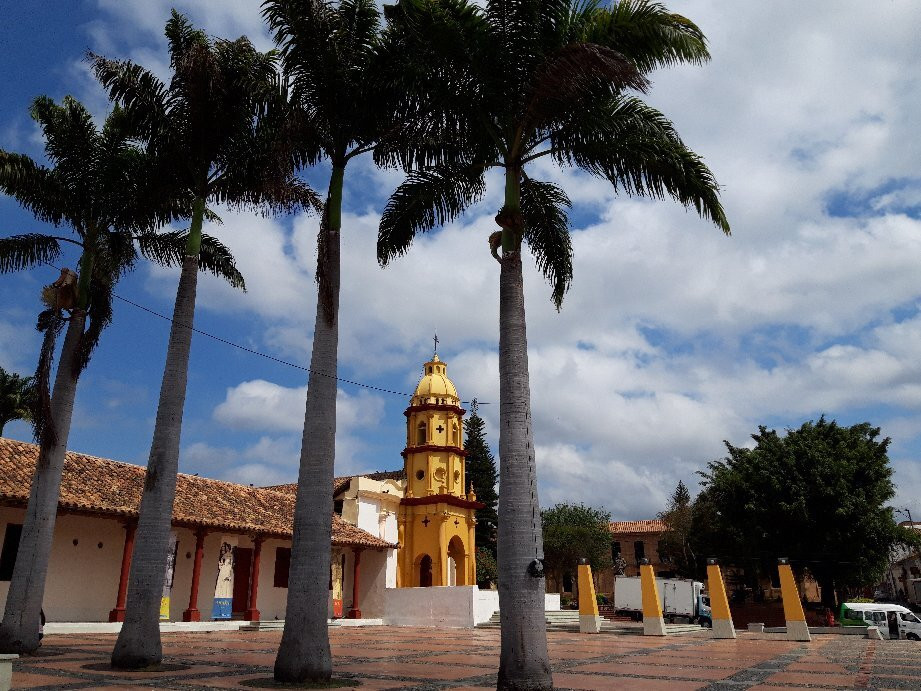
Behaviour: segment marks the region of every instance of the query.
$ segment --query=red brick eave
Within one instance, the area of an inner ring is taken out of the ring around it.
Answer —
[[[468,411],[458,406],[446,404],[437,404],[425,403],[427,404],[414,405],[409,407],[404,411],[404,415],[408,417],[413,413],[418,412],[433,410],[449,412],[453,412],[461,416],[462,416]]]
[[[472,501],[451,495],[430,495],[423,497],[405,497],[401,499],[401,505],[413,506],[443,503],[460,508],[465,508],[478,510],[487,507],[483,502]]]
[[[424,452],[448,452],[465,458],[467,454],[465,450],[459,447],[455,446],[427,445],[421,445],[417,446],[406,447],[401,453],[401,456],[405,459],[409,453]]]

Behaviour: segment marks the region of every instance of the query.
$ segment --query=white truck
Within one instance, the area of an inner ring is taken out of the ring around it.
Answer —
[[[679,619],[692,623],[697,623],[707,627],[712,626],[712,618],[709,596],[703,592],[703,583],[687,579],[671,579],[657,578],[656,581],[664,619],[672,623]],[[638,620],[642,617],[642,601],[640,577],[616,576],[613,595],[615,610],[629,614]]]

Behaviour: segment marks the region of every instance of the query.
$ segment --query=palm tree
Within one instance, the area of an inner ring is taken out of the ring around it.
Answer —
[[[380,17],[374,0],[345,0],[336,4],[323,0],[266,0],[262,11],[281,51],[284,71],[290,83],[291,116],[289,122],[290,140],[297,160],[305,165],[325,159],[332,165],[327,196],[318,239],[317,302],[295,511],[289,585],[284,631],[274,667],[275,679],[285,682],[322,681],[330,679],[332,666],[327,625],[328,589],[330,566],[332,495],[335,453],[341,213],[345,170],[349,162],[361,155],[375,150],[390,114],[379,89],[376,52],[380,42]]]
[[[15,373],[8,372],[0,366],[0,437],[7,422],[18,420],[31,420],[36,396],[35,381],[33,377],[22,377]]]
[[[0,272],[28,269],[53,262],[62,256],[64,244],[79,248],[78,271],[62,270],[61,278],[42,292],[47,308],[39,315],[38,326],[45,335],[35,379],[35,402],[32,408],[36,439],[40,444],[40,457],[34,474],[22,536],[0,630],[0,652],[32,652],[39,646],[38,623],[55,521],[61,476],[78,380],[111,316],[112,287],[136,262],[140,254],[166,265],[179,263],[185,232],[157,234],[152,230],[181,211],[181,205],[153,194],[150,185],[154,168],[150,157],[131,143],[132,131],[123,111],[114,109],[99,132],[83,105],[67,96],[60,105],[45,97],[37,98],[30,113],[41,126],[46,140],[46,155],[55,167],[48,169],[27,156],[0,151],[0,189],[33,213],[37,220],[72,228],[74,238],[34,232],[0,239]],[[53,397],[48,392],[56,336],[66,321],[68,326],[55,379]],[[210,237],[206,242],[215,272],[227,272],[226,250]]]
[[[235,207],[287,211],[316,204],[315,196],[307,186],[294,179],[278,151],[278,101],[283,97],[274,53],[259,53],[245,36],[234,41],[210,38],[174,10],[165,27],[173,73],[168,86],[142,67],[128,61],[115,61],[91,54],[90,59],[97,78],[138,127],[141,137],[163,166],[161,179],[172,195],[191,200],[191,225],[185,246],[137,529],[126,603],[126,618],[111,656],[113,667],[135,669],[158,664],[162,657],[158,617],[176,481],[199,265],[207,260],[201,252],[202,227],[208,203],[223,203]]]
[[[502,640],[498,685],[499,689],[550,689],[552,685],[545,634],[543,556],[531,416],[521,252],[522,241],[529,245],[539,268],[553,286],[552,298],[558,309],[572,279],[572,254],[567,215],[570,201],[561,187],[529,177],[527,164],[547,155],[561,166],[575,166],[611,182],[615,189],[634,196],[672,197],[729,233],[714,177],[698,156],[686,147],[666,117],[629,93],[647,89],[647,74],[656,67],[683,62],[699,63],[709,58],[703,35],[695,24],[647,0],[617,0],[607,7],[596,1],[532,0],[490,0],[483,10],[463,0],[403,0],[387,18],[405,27],[406,43],[401,47],[421,65],[406,93],[423,95],[407,105],[417,108],[416,146],[400,154],[405,165],[426,157],[430,163],[413,170],[389,200],[380,223],[378,254],[381,265],[408,251],[415,235],[451,220],[485,193],[485,171],[496,166],[505,172],[505,200],[495,219],[501,230],[490,237],[491,252],[500,264],[500,482],[498,554]]]

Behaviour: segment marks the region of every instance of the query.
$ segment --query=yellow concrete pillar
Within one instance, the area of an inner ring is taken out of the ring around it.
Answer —
[[[407,546],[405,541],[406,537],[406,517],[401,515],[398,519],[398,546],[396,576],[396,588],[404,587],[405,583],[404,575],[405,567],[405,563],[407,556]]]
[[[468,566],[467,585],[476,585],[476,558],[475,531],[476,519],[473,517],[472,512],[468,514],[468,540],[467,547],[469,555]]]
[[[737,638],[733,623],[721,570],[716,559],[707,559],[707,574],[711,611],[712,633],[714,638]]]
[[[797,641],[811,641],[802,605],[789,560],[785,558],[778,558],[778,566],[787,631],[786,639]]]
[[[666,635],[664,620],[653,567],[649,564],[648,559],[643,559],[640,566],[641,588],[644,623],[644,635],[653,635],[662,636]]]
[[[602,621],[598,609],[591,568],[586,559],[581,559],[578,568],[579,616],[581,633],[599,633]]]
[[[438,545],[440,565],[439,571],[440,573],[440,582],[436,584],[442,586],[447,586],[449,582],[448,577],[448,553],[446,535],[446,530],[448,518],[447,512],[443,511],[439,518],[439,530]]]

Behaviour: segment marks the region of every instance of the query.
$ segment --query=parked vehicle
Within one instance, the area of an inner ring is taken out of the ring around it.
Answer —
[[[703,583],[687,579],[671,579],[657,578],[656,582],[664,619],[672,623],[679,619],[709,627],[713,624],[709,596],[703,592]],[[627,613],[639,621],[642,617],[642,601],[640,577],[616,576],[613,597],[615,609],[619,613]]]
[[[839,620],[842,626],[878,626],[881,633],[891,639],[904,639],[921,641],[921,619],[907,608],[901,605],[878,603],[850,603],[846,602],[841,604]]]

